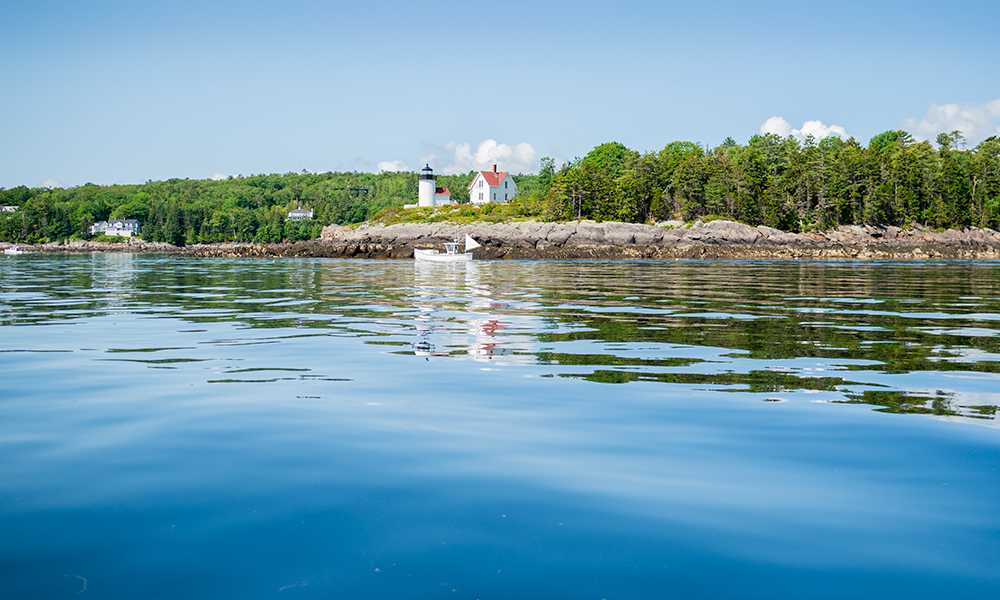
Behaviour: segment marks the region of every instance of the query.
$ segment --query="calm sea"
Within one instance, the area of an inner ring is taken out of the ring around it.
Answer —
[[[450,599],[823,598],[1000,598],[1000,268],[992,263],[889,264],[702,262],[486,262],[458,265],[312,259],[232,260],[110,254],[0,256],[0,598],[446,598]]]

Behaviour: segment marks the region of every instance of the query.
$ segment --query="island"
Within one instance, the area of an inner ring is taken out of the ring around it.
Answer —
[[[713,148],[690,142],[671,142],[660,151],[640,153],[614,141],[599,145],[583,157],[564,162],[542,157],[538,174],[513,175],[495,164],[487,170],[435,175],[429,164],[418,173],[296,173],[229,177],[220,181],[177,179],[134,185],[85,185],[68,189],[0,189],[0,248],[16,244],[30,252],[165,252],[191,256],[310,256],[411,259],[416,248],[439,249],[459,235],[469,234],[481,243],[476,259],[640,259],[842,259],[857,260],[996,259],[1000,240],[1000,136],[991,136],[969,149],[959,131],[937,136],[937,148],[902,131],[889,130],[872,138],[866,147],[852,138],[798,139],[756,134],[743,146],[730,138]]]

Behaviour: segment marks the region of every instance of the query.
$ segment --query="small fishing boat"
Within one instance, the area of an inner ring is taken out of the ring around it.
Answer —
[[[470,251],[481,246],[472,237],[466,234],[464,246],[465,252],[459,254],[458,249],[460,241],[457,237],[451,242],[445,244],[446,250],[443,254],[437,250],[414,249],[414,256],[415,260],[419,260],[437,262],[467,262],[473,260],[473,253]]]
[[[26,252],[20,248],[16,244],[12,246],[4,249],[4,255],[20,255]]]

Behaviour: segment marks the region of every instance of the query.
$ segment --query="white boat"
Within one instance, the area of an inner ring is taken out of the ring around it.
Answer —
[[[419,260],[437,262],[467,262],[473,260],[473,253],[470,251],[481,246],[470,236],[466,233],[465,240],[465,253],[458,253],[458,247],[460,243],[458,237],[452,242],[445,244],[446,250],[444,254],[436,250],[414,249],[414,256],[415,260]]]
[[[4,250],[4,255],[20,255],[26,252],[20,248],[16,245],[14,245],[5,249]]]

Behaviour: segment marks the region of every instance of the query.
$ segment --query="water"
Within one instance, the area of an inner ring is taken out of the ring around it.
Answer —
[[[0,260],[0,598],[770,598],[995,597],[1000,590],[1000,442],[995,408],[1000,404],[1000,269],[990,264],[643,263],[495,262],[449,265],[333,260],[207,260],[114,254],[87,256],[30,255]]]

